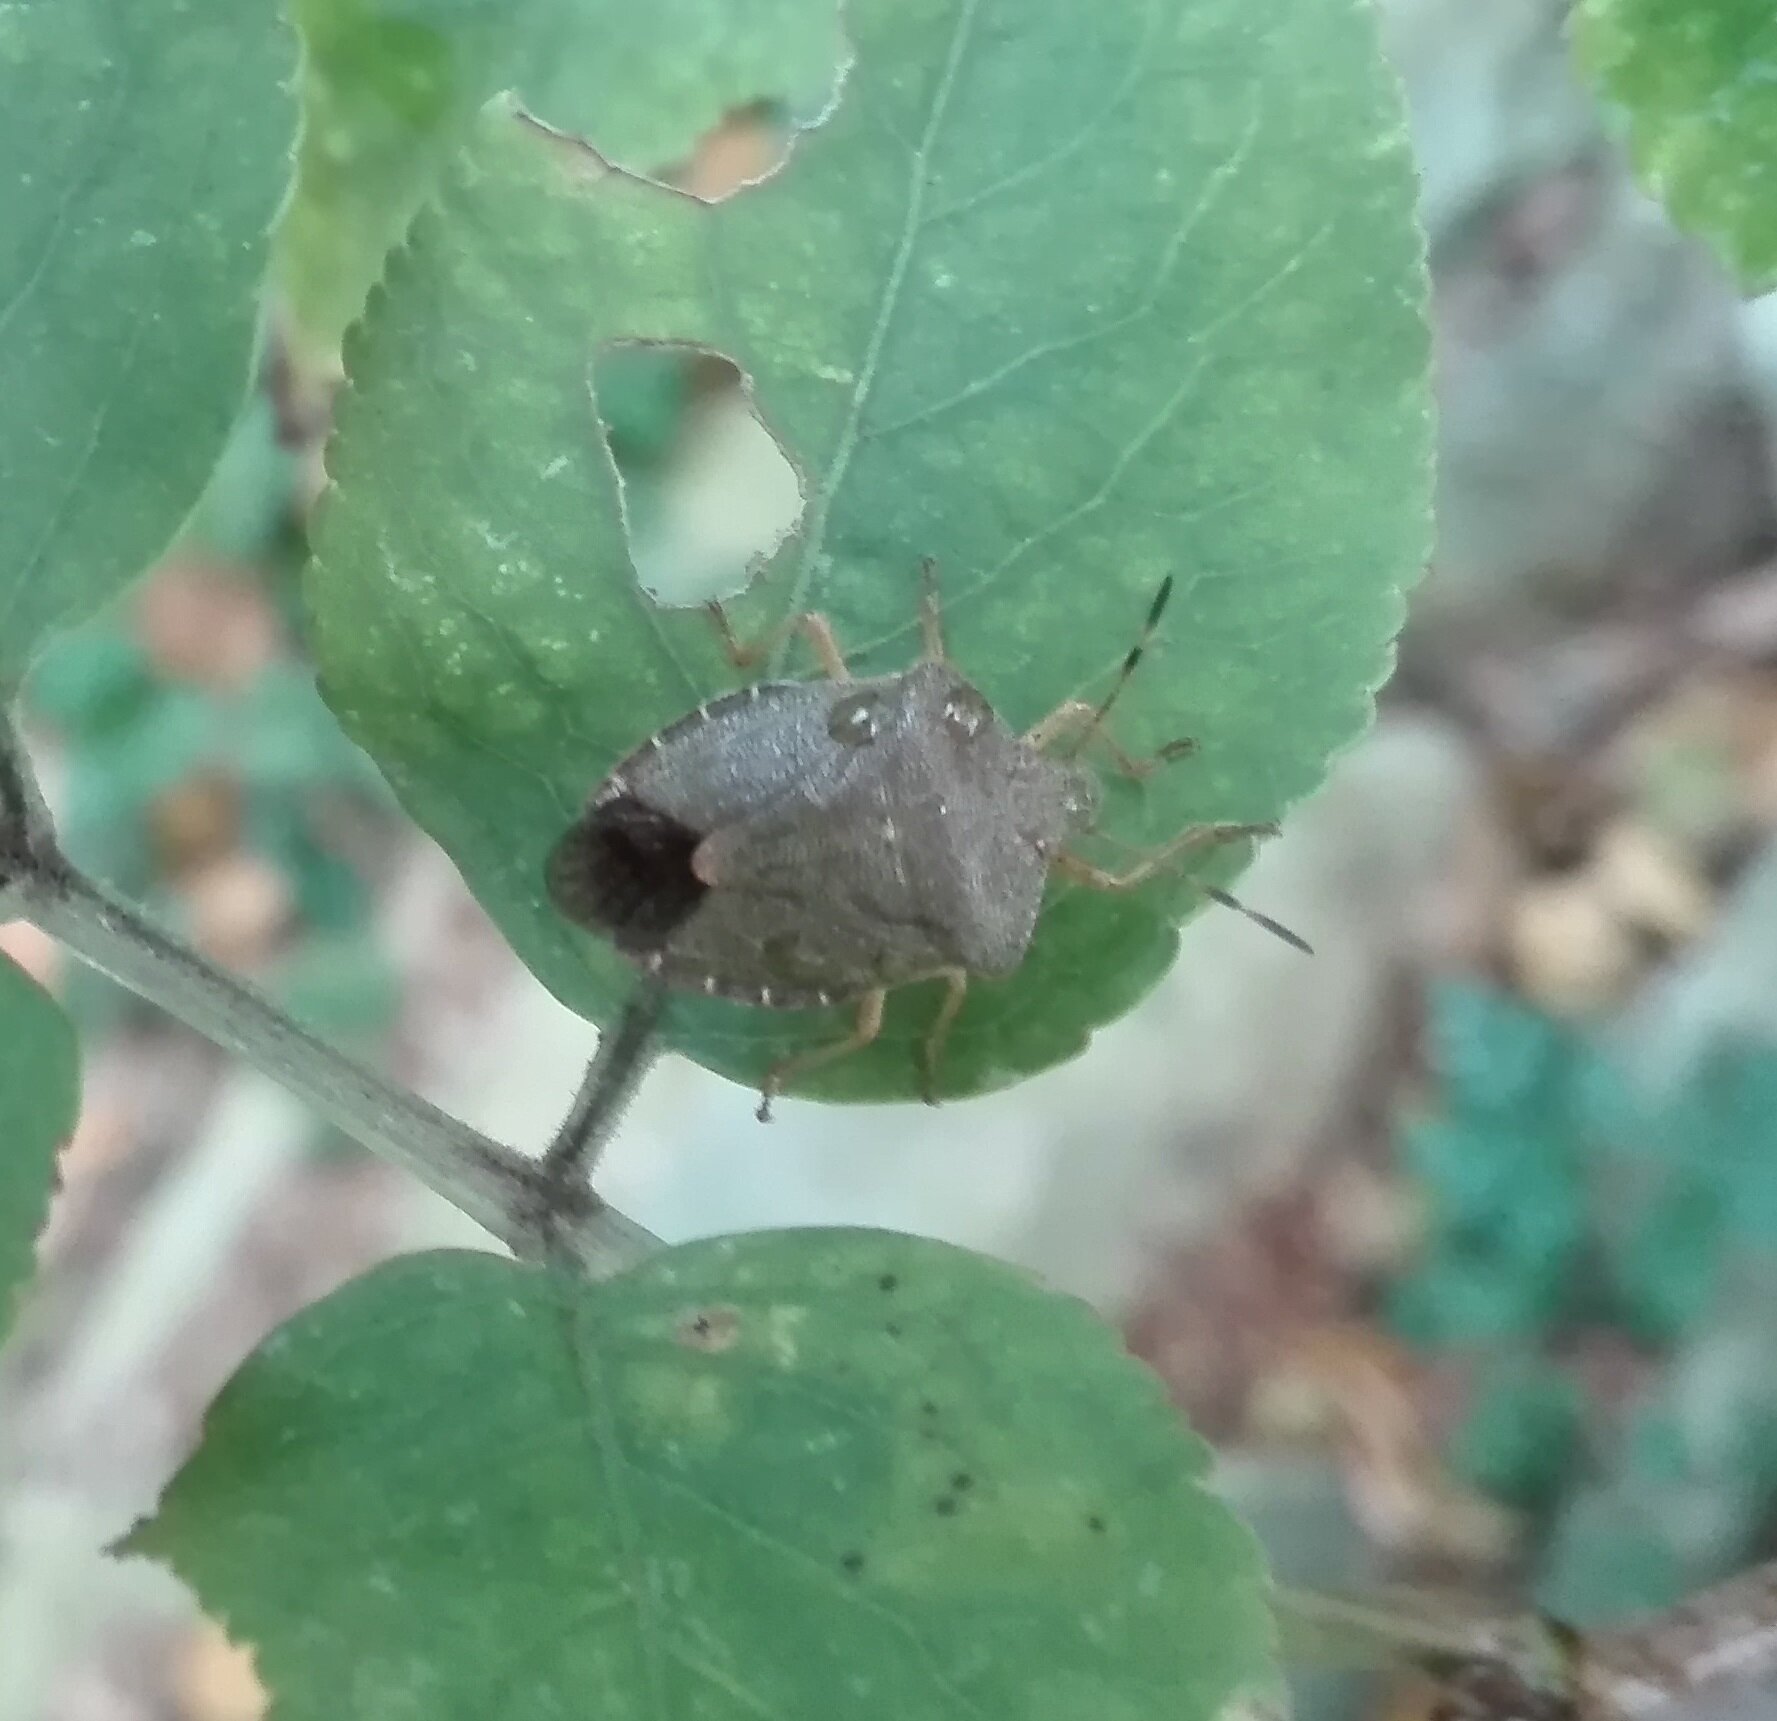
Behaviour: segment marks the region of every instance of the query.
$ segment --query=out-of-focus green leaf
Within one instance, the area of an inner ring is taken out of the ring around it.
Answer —
[[[1657,1611],[1677,1603],[1685,1592],[1682,1568],[1661,1517],[1660,1503],[1643,1482],[1623,1482],[1588,1488],[1576,1496],[1560,1515],[1549,1547],[1544,1551],[1535,1591],[1536,1604],[1551,1615],[1582,1627],[1610,1626],[1638,1613]]]
[[[646,173],[668,167],[731,108],[774,96],[806,110],[831,86],[840,54],[836,0],[647,0],[295,0],[294,11],[306,48],[303,82],[305,121],[299,181],[279,239],[280,272],[301,340],[323,349],[333,346],[360,309],[382,263],[481,104],[503,88],[514,88],[532,111],[562,129],[588,136],[613,158]]]
[[[1646,1342],[1671,1343],[1682,1337],[1713,1304],[1722,1278],[1724,1218],[1719,1193],[1697,1179],[1675,1179],[1659,1198],[1647,1206],[1611,1255],[1615,1294],[1620,1317],[1634,1335]]]
[[[186,526],[183,543],[200,552],[259,568],[286,555],[288,542],[298,534],[298,488],[302,474],[300,456],[279,441],[278,410],[267,388],[255,388],[228,438],[209,482]]]
[[[79,1053],[72,1025],[57,1004],[11,960],[0,953],[0,1338],[4,1338],[19,1290],[32,1273],[36,1237],[45,1219],[54,1182],[56,1153],[72,1132],[79,1108]]]
[[[291,92],[295,44],[274,0],[16,0],[0,9],[0,378],[5,379],[0,454],[7,503],[0,511],[0,700],[12,692],[46,634],[96,608],[161,554],[197,501],[245,398],[271,226],[288,185],[295,116]]]
[[[1682,225],[1713,241],[1755,292],[1777,284],[1777,17],[1764,0],[1584,0],[1577,13],[1578,40],[1608,96],[1627,110],[1635,161],[1644,180]]]
[[[1440,1079],[1444,1105],[1460,1116],[1483,1118],[1505,1114],[1533,1118],[1546,1125],[1552,1122],[1571,1063],[1571,1037],[1545,1013],[1495,987],[1452,981],[1435,986],[1430,996],[1427,1030],[1429,1054]]]
[[[1450,1443],[1449,1458],[1459,1477],[1513,1508],[1536,1509],[1550,1505],[1570,1478],[1581,1432],[1584,1406],[1580,1387],[1561,1367],[1533,1354],[1512,1354],[1481,1367],[1474,1400]]]
[[[141,643],[114,626],[95,623],[55,640],[35,666],[25,689],[30,714],[56,728],[74,745],[114,735],[139,721],[158,693],[152,668]]]

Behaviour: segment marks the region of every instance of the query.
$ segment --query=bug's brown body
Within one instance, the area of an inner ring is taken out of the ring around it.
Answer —
[[[1047,757],[1004,725],[978,690],[949,665],[927,661],[899,675],[845,682],[755,684],[709,704],[653,737],[611,772],[551,859],[551,896],[572,917],[605,932],[625,957],[671,986],[767,1007],[828,1005],[957,969],[985,978],[1009,973],[1021,963],[1035,927],[1052,854],[1090,822],[1097,787],[1087,771]],[[820,913],[810,914],[811,881],[818,881]]]
[[[858,1022],[850,1038],[782,1061],[768,1074],[760,1116],[789,1077],[867,1044],[879,1030],[887,990],[941,976],[950,988],[923,1050],[927,1095],[932,1096],[940,1050],[971,978],[1007,975],[1025,959],[1052,869],[1095,889],[1129,889],[1190,848],[1268,832],[1269,826],[1193,826],[1122,874],[1110,874],[1067,852],[1067,842],[1090,828],[1097,802],[1096,778],[1076,762],[1046,753],[1060,739],[1098,737],[1126,773],[1137,776],[1189,749],[1176,742],[1151,761],[1133,761],[1102,733],[1102,720],[1139,657],[1168,597],[1166,582],[1111,694],[1096,707],[1069,701],[1024,735],[1008,729],[979,690],[945,658],[935,596],[928,587],[921,614],[926,653],[916,666],[894,675],[854,681],[823,617],[792,617],[826,669],[827,681],[757,683],[709,703],[650,737],[601,782],[547,861],[548,894],[564,916],[608,938],[628,960],[669,987],[777,1009],[858,1001]],[[738,665],[756,660],[769,646],[738,647],[719,609],[713,611]]]

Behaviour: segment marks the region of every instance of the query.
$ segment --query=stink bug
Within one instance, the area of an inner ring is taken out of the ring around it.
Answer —
[[[949,991],[921,1051],[923,1086],[931,1101],[944,1042],[973,977],[1004,977],[1024,960],[1051,871],[1096,890],[1130,890],[1193,850],[1275,832],[1269,823],[1189,826],[1117,873],[1070,853],[1067,844],[1090,829],[1099,800],[1096,776],[1076,760],[1095,739],[1122,773],[1139,778],[1193,750],[1175,741],[1149,759],[1131,758],[1103,725],[1151,637],[1172,591],[1166,579],[1108,694],[1096,705],[1071,700],[1019,735],[946,656],[932,562],[923,563],[920,661],[896,674],[854,680],[826,618],[805,612],[750,646],[737,642],[719,605],[709,606],[734,664],[752,666],[794,630],[806,639],[827,679],[755,682],[707,703],[653,735],[612,770],[550,854],[545,875],[550,901],[569,919],[610,939],[622,956],[666,986],[777,1010],[856,1002],[855,1028],[845,1039],[781,1059],[765,1075],[759,1117],[791,1079],[869,1044],[878,1034],[889,989],[942,977]],[[1204,892],[1306,950],[1300,938],[1210,886]]]

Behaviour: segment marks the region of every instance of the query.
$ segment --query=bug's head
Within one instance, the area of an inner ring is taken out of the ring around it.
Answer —
[[[593,804],[556,843],[546,863],[545,880],[549,900],[569,921],[607,936],[625,953],[637,957],[658,951],[695,910],[709,887],[694,874],[692,859],[703,834],[621,791]]]
[[[952,747],[965,751],[982,742],[989,744],[1007,737],[1006,727],[984,694],[961,672],[948,663],[927,661],[899,678],[899,697],[910,723],[924,732],[945,737]]]

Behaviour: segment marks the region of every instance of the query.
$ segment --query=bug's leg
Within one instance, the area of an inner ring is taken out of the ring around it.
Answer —
[[[922,1045],[920,1054],[923,1098],[927,1104],[937,1106],[936,1085],[943,1052],[951,1027],[965,1000],[969,978],[966,970],[958,968],[945,971],[943,977],[947,984],[946,996],[932,1027]]]
[[[1058,706],[1025,732],[1024,740],[1039,752],[1059,744],[1086,728],[1095,714],[1095,707],[1086,701],[1069,699]]]
[[[1190,827],[1150,853],[1136,865],[1118,874],[1064,852],[1052,862],[1058,873],[1085,887],[1113,892],[1137,888],[1186,853],[1235,841],[1278,835],[1276,824],[1214,824]],[[1312,955],[1312,947],[1301,937],[1277,921],[1247,906],[1225,890],[1193,880],[1192,885],[1212,900],[1239,913],[1297,949]]]
[[[1196,851],[1238,841],[1275,836],[1279,830],[1275,824],[1216,823],[1189,827],[1147,854],[1141,861],[1121,872],[1112,872],[1066,852],[1055,856],[1054,867],[1072,881],[1094,889],[1113,892],[1137,888],[1183,856]]]
[[[1108,752],[1119,771],[1135,780],[1144,780],[1166,765],[1191,755],[1197,750],[1195,741],[1185,738],[1169,741],[1148,758],[1139,758],[1129,753],[1101,726],[1099,708],[1085,701],[1069,700],[1059,706],[1026,732],[1024,739],[1039,751],[1058,745],[1075,736],[1091,737]]]
[[[920,603],[920,625],[924,657],[927,661],[946,662],[947,658],[942,629],[941,604],[937,587],[937,563],[935,558],[927,556],[920,563],[921,590]]]
[[[886,996],[886,990],[878,989],[863,995],[859,1002],[853,1032],[843,1040],[781,1059],[769,1068],[762,1085],[760,1102],[755,1114],[761,1122],[769,1121],[772,1102],[792,1078],[801,1076],[822,1065],[865,1048],[878,1036],[882,1025]]]
[[[792,616],[754,641],[742,642],[735,634],[725,611],[717,600],[710,600],[705,606],[720,634],[726,654],[737,668],[751,668],[765,658],[794,633],[800,632],[810,647],[824,673],[832,680],[843,681],[851,679],[845,658],[826,616],[816,612],[806,612]]]
[[[1189,738],[1176,738],[1163,744],[1155,753],[1144,758],[1131,755],[1107,733],[1100,731],[1099,744],[1104,747],[1121,773],[1138,781],[1144,780],[1167,765],[1193,755],[1197,749],[1197,743]]]

